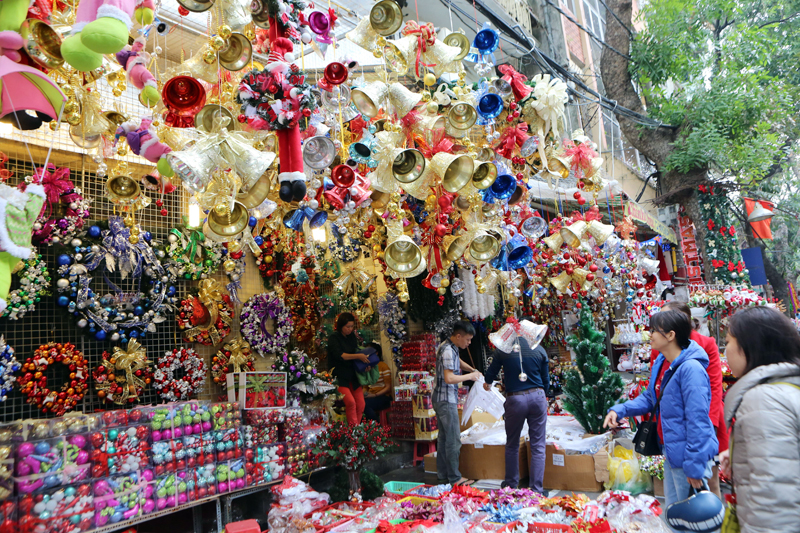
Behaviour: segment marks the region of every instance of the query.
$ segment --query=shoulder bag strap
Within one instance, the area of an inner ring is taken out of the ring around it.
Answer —
[[[672,377],[677,371],[681,364],[673,367],[672,365],[667,371],[665,371],[665,375],[662,377],[662,381],[660,391],[656,399],[656,403],[652,413],[657,414],[660,406],[660,400],[665,390],[667,384]],[[672,372],[667,377],[666,372],[672,370]]]

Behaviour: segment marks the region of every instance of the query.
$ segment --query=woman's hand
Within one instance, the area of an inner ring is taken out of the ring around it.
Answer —
[[[367,354],[361,353],[360,353],[358,358],[363,362],[366,364],[369,364],[370,362],[369,356]]]
[[[719,454],[720,462],[720,469],[724,475],[728,478],[732,478],[731,471],[730,454],[730,450],[725,450]]]
[[[612,429],[616,428],[619,424],[617,418],[617,412],[613,411],[609,411],[604,420],[603,427]]]
[[[692,487],[696,489],[700,489],[702,488],[704,483],[702,479],[696,479],[687,477],[687,480]]]

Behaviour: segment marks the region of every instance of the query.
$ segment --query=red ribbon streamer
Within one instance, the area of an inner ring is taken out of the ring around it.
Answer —
[[[502,133],[499,141],[494,148],[496,153],[507,159],[511,159],[515,147],[520,146],[530,137],[527,134],[528,128],[528,124],[524,122],[520,122],[516,127],[509,127]]]
[[[405,36],[416,35],[417,39],[416,55],[415,72],[417,77],[420,77],[420,64],[430,68],[436,64],[428,64],[421,61],[422,54],[428,51],[428,47],[432,47],[435,43],[435,29],[432,23],[428,22],[421,25],[412,20],[407,22],[401,33]]]
[[[565,152],[565,157],[571,157],[571,166],[576,175],[580,178],[584,176],[592,170],[592,159],[598,156],[597,152],[587,145],[582,143],[578,144],[569,141],[564,144],[567,149]]]

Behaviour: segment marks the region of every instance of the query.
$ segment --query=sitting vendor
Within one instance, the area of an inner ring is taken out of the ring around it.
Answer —
[[[381,359],[377,366],[380,376],[376,383],[368,387],[364,397],[365,405],[364,414],[365,418],[372,420],[379,421],[381,411],[389,408],[391,403],[392,387],[392,376],[388,364],[383,361],[381,346],[377,343],[373,342],[367,346],[374,348],[379,358]]]

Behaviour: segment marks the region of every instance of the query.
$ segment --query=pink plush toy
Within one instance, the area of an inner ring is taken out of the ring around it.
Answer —
[[[166,159],[166,155],[172,151],[170,147],[160,141],[155,130],[151,128],[153,122],[152,117],[146,117],[141,119],[140,124],[135,120],[126,122],[119,126],[116,132],[116,139],[124,135],[132,152],[143,157],[149,161],[156,164],[159,172],[162,176],[169,177],[174,176],[174,172],[171,168]]]
[[[116,59],[127,72],[129,81],[141,91],[140,98],[143,104],[149,107],[153,107],[160,100],[160,96],[155,78],[147,68],[150,58],[148,53],[143,51],[146,41],[143,37],[139,37],[135,40],[133,45],[126,45],[124,49],[116,54]]]

